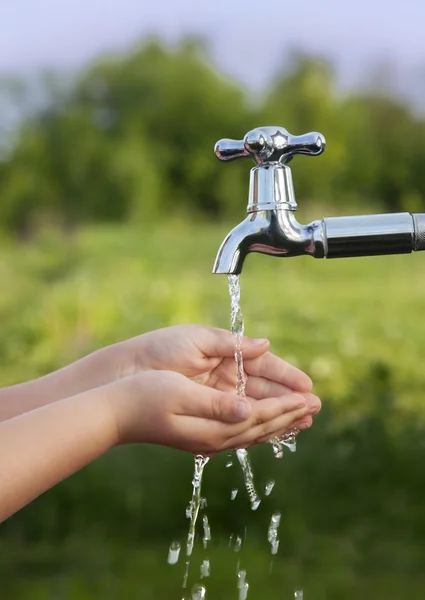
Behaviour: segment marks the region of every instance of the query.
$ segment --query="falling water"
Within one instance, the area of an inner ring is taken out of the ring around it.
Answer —
[[[206,598],[206,590],[204,586],[200,585],[195,585],[193,589],[192,590],[192,595],[191,593],[192,600],[205,600]]]
[[[235,339],[235,359],[237,367],[237,383],[236,388],[237,394],[243,398],[246,398],[246,378],[243,363],[242,344],[244,333],[244,324],[243,317],[239,302],[240,300],[240,290],[239,277],[236,275],[229,275],[229,291],[231,299],[231,331]],[[252,510],[256,510],[260,504],[261,500],[257,493],[255,488],[250,460],[246,449],[239,449],[235,452],[242,469],[245,484],[251,504]]]
[[[200,572],[201,579],[205,577],[209,577],[210,575],[210,563],[209,559],[206,559],[202,561]]]
[[[205,550],[207,547],[208,541],[212,540],[211,539],[211,533],[210,526],[209,524],[207,515],[203,515],[203,532],[204,530],[203,539],[203,545]]]
[[[275,483],[275,481],[274,480],[270,480],[266,483],[265,488],[265,496],[269,496],[274,487]]]
[[[237,573],[238,578],[239,600],[246,600],[248,595],[249,585],[247,581],[246,580],[246,571],[242,570]]]
[[[195,458],[194,474],[192,482],[192,497],[185,515],[190,519],[190,523],[188,535],[186,552],[187,556],[191,556],[194,544],[196,524],[201,502],[201,493],[202,477],[205,465],[209,462],[209,458],[198,455]]]
[[[294,599],[297,600],[303,600],[303,590],[296,590],[294,594]]]
[[[239,552],[241,550],[242,542],[242,537],[238,536],[236,538],[235,545],[235,549],[234,547],[235,552]]]
[[[238,275],[229,275],[229,291],[231,299],[231,330],[235,338],[236,344],[235,359],[237,366],[237,393],[245,398],[246,379],[243,364],[242,348],[241,348],[244,331],[244,326],[243,315],[240,306],[240,284]],[[246,451],[237,450],[237,455],[243,471],[245,482],[251,502],[251,506],[254,510],[259,507],[260,500],[255,490],[252,475],[249,458]],[[275,437],[270,440],[273,449],[273,453],[276,458],[283,458],[283,447],[285,446],[292,452],[296,452],[296,438],[299,433],[299,429],[295,428],[280,437]]]
[[[168,563],[171,564],[176,564],[178,561],[181,547],[179,542],[175,541],[172,541],[169,548],[168,559]]]
[[[278,533],[278,529],[280,522],[281,516],[279,512],[272,513],[272,515],[270,524],[268,530],[268,540],[271,546],[271,554],[273,555],[277,554],[278,549],[279,545]]]

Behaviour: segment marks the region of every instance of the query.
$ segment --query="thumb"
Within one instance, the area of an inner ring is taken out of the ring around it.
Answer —
[[[210,356],[217,357],[231,357],[234,355],[236,342],[234,335],[228,330],[215,328],[211,328],[209,332],[209,339],[206,348],[208,348],[207,352]],[[244,336],[242,342],[242,351],[245,359],[250,359],[258,357],[268,351],[270,344],[267,339],[256,339]]]

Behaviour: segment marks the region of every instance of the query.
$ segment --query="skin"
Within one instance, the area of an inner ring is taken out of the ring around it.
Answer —
[[[320,400],[311,393],[311,380],[301,371],[269,352],[269,341],[243,338],[244,363],[248,378],[246,402],[235,394],[234,340],[228,331],[195,325],[185,325],[151,332],[98,351],[62,369],[39,379],[0,390],[0,521],[5,519],[40,494],[117,445],[131,443],[148,443],[165,445],[198,454],[212,455],[222,450],[249,446],[283,434],[293,427],[306,428],[312,425],[312,415],[320,410]]]

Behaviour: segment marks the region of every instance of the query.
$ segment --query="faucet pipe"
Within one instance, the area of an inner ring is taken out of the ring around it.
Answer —
[[[287,165],[295,154],[316,156],[324,151],[326,143],[322,135],[316,132],[294,137],[284,129],[277,127],[265,127],[250,131],[242,141],[222,140],[216,144],[215,153],[220,160],[227,161],[245,157],[252,157],[258,165],[251,170],[246,219],[231,231],[221,245],[214,264],[213,273],[240,274],[248,252],[254,252],[283,257],[309,255],[315,258],[337,258],[410,253],[414,251],[425,250],[425,214],[393,213],[388,214],[330,217],[305,225],[299,224],[294,215],[297,208],[291,170]]]

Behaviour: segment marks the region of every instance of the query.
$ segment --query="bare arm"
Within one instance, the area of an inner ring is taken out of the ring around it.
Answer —
[[[107,347],[50,374],[31,381],[0,389],[0,423],[4,421],[62,399],[79,394],[88,390],[107,384],[117,376],[121,375],[120,371],[119,356],[116,357],[113,347]]]
[[[105,397],[108,392],[106,388],[99,388],[76,396],[56,402],[0,423],[0,523],[8,517],[52,486],[78,470],[104,453],[116,443],[116,431]]]

